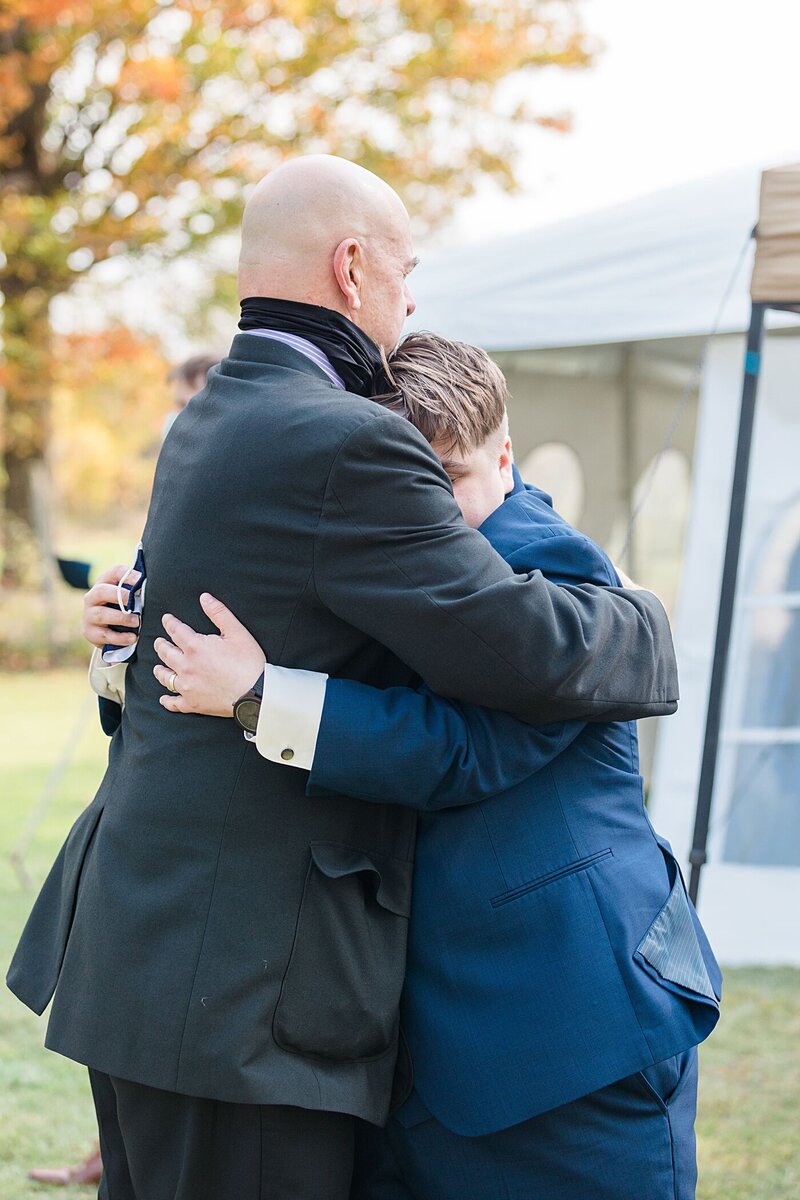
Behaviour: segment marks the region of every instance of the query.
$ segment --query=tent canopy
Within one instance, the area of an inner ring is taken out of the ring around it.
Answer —
[[[725,290],[757,219],[760,171],[755,168],[695,182],[549,226],[442,251],[425,258],[413,278],[413,289],[418,307],[408,327],[425,328],[496,351],[604,344],[706,334],[710,331]],[[720,324],[720,332],[739,332],[749,323],[749,259],[740,272]]]

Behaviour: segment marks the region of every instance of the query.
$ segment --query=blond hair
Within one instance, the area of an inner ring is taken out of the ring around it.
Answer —
[[[506,414],[508,394],[506,381],[501,371],[484,350],[469,344],[450,340],[429,332],[421,331],[409,334],[397,347],[388,362],[388,375],[397,392],[377,399],[385,406],[411,422],[430,443],[438,442],[445,453],[468,454],[499,429]]]

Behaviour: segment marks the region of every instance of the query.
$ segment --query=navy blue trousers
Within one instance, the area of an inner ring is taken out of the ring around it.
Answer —
[[[350,1200],[694,1200],[697,1174],[694,1127],[697,1093],[697,1050],[693,1049],[596,1092],[500,1132],[472,1139],[454,1134],[428,1113],[415,1094],[382,1131],[361,1123],[357,1132],[356,1171]]]

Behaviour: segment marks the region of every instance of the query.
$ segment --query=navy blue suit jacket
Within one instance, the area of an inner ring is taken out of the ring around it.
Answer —
[[[446,1127],[471,1137],[506,1128],[590,1092],[695,1045],[709,1034],[718,1018],[721,977],[668,844],[654,833],[645,809],[633,723],[525,725],[507,714],[442,698],[425,687],[378,689],[344,679],[330,679],[307,793],[316,797],[329,791],[421,809],[403,1013],[419,1099]],[[515,477],[515,488],[480,530],[518,572],[540,570],[555,582],[619,585],[608,556],[555,512],[549,497]]]

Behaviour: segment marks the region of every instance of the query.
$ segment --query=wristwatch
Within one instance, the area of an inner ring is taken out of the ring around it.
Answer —
[[[264,673],[263,671],[251,689],[239,698],[233,705],[233,716],[240,727],[247,733],[256,734],[263,694],[264,680]]]

